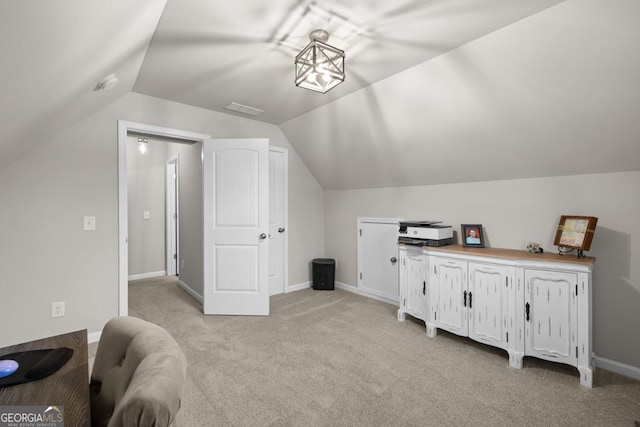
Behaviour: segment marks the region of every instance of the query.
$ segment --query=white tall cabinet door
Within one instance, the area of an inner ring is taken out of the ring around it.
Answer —
[[[452,259],[436,257],[430,257],[430,268],[433,272],[433,278],[437,295],[437,309],[435,315],[435,322],[437,327],[459,335],[468,336],[468,305],[467,274],[468,262]]]
[[[399,219],[358,218],[358,238],[357,242],[358,258],[358,288],[376,296],[392,301],[397,302],[399,298],[398,263],[398,249],[397,240]]]
[[[503,266],[479,263],[469,263],[468,305],[469,309],[469,337],[477,341],[483,342],[503,349],[507,349],[507,337],[506,333],[507,319],[507,304],[508,268]]]
[[[286,226],[286,202],[287,154],[286,150],[272,147],[269,152],[269,264],[269,294],[272,295],[285,293],[285,264]]]
[[[575,365],[577,358],[577,315],[576,304],[577,274],[573,273],[531,269],[525,269],[524,273],[525,279],[525,355],[530,355],[549,360],[567,363]]]
[[[269,261],[268,232],[269,148],[267,139],[238,139],[234,140],[207,140],[203,141],[204,273],[204,314],[243,315],[269,315]]]

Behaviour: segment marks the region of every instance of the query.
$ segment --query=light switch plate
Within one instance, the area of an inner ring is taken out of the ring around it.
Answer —
[[[143,211],[143,219],[150,219],[150,212],[148,211]]]
[[[83,221],[83,230],[86,231],[92,231],[96,229],[96,217],[94,216],[84,216]]]

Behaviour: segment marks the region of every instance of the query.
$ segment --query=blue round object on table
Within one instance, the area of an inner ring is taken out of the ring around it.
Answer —
[[[14,360],[6,359],[4,360],[0,360],[0,378],[8,377],[9,376],[16,372],[19,366],[19,364]]]

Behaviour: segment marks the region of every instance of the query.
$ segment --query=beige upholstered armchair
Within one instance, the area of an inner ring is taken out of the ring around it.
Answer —
[[[104,327],[98,347],[92,371],[90,389],[92,426],[125,427],[140,426],[167,426],[172,423],[180,407],[182,393],[186,372],[186,359],[181,349],[169,333],[159,326],[137,318],[124,316],[111,319]]]

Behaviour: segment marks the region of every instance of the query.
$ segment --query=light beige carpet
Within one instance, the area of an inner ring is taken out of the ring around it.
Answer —
[[[132,282],[129,288],[130,314],[161,325],[169,331],[183,348],[189,363],[186,387],[181,409],[175,425],[182,426],[538,426],[634,426],[634,420],[640,420],[640,382],[601,370],[596,371],[593,390],[580,386],[577,369],[527,357],[521,370],[509,368],[506,352],[440,331],[435,339],[426,338],[423,322],[408,319],[403,323],[397,321],[394,306],[343,291],[321,291],[307,290],[271,297],[271,315],[267,317],[202,316],[200,304],[178,287],[175,277]]]

